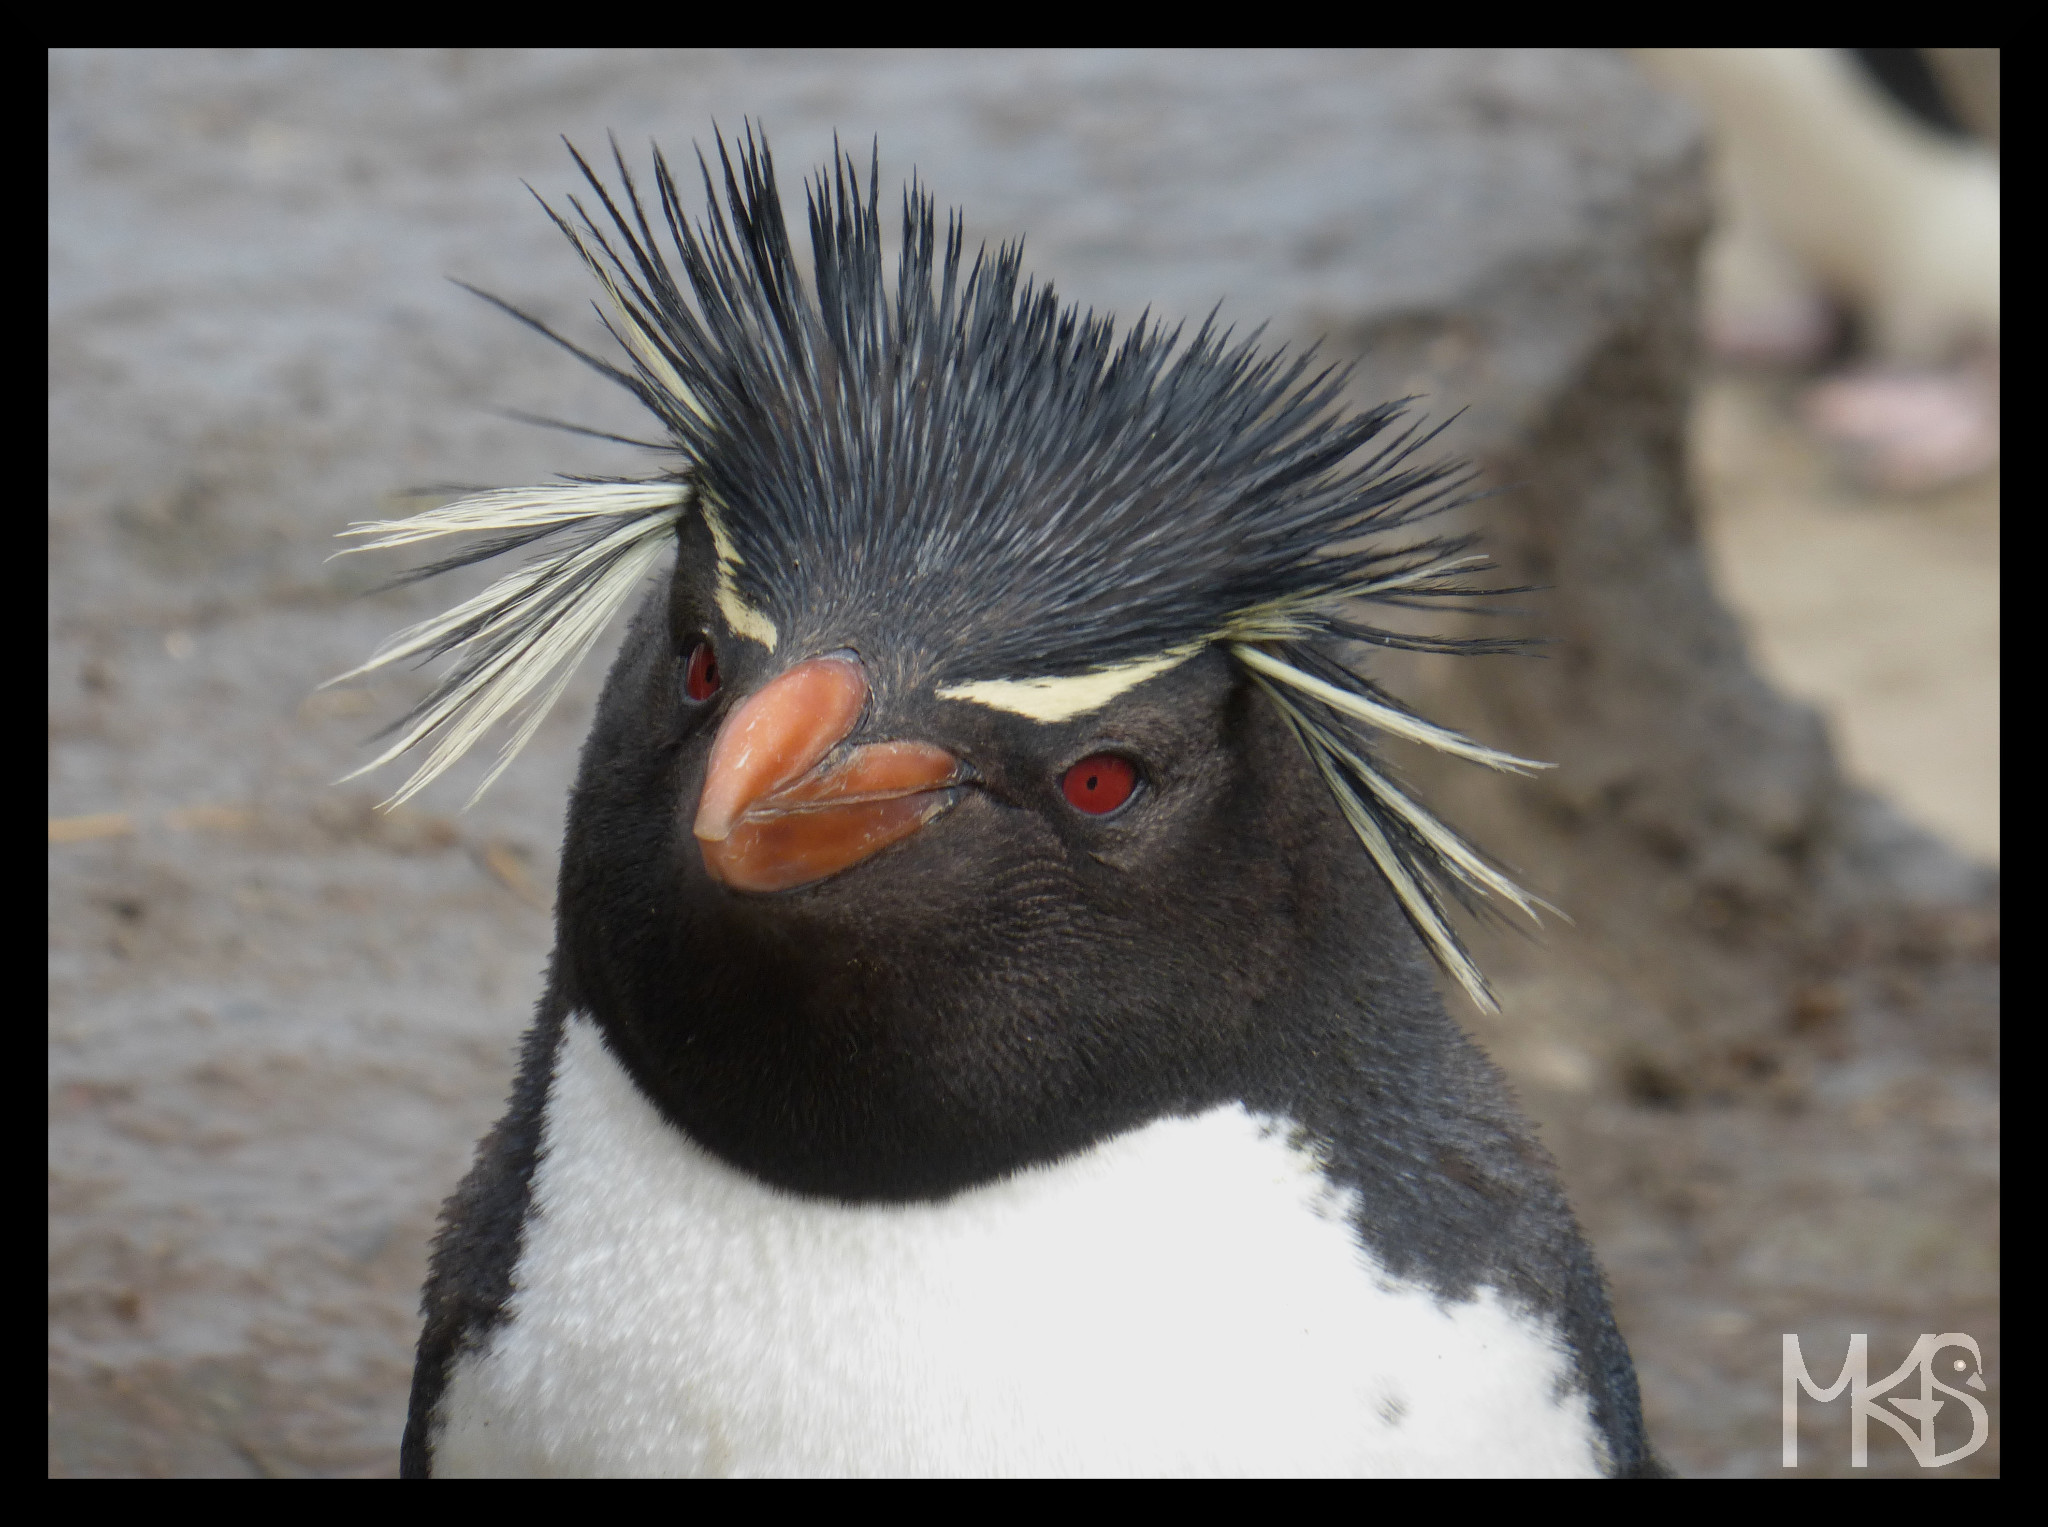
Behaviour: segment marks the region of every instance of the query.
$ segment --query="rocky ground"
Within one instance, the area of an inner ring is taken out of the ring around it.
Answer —
[[[722,55],[56,55],[52,67],[50,668],[50,1470],[57,1475],[391,1474],[431,1216],[500,1103],[544,963],[563,796],[598,675],[585,674],[523,760],[469,813],[458,780],[391,816],[372,811],[381,781],[330,784],[417,687],[315,688],[455,590],[361,596],[383,570],[324,561],[332,532],[413,484],[519,482],[622,465],[616,451],[503,421],[486,410],[521,407],[619,428],[632,414],[592,379],[440,279],[476,280],[571,326],[585,321],[583,277],[517,184],[571,188],[554,134],[670,143],[762,113],[792,167],[820,154],[833,127],[882,135],[886,182],[916,165],[992,239],[1030,229],[1037,266],[1100,306],[1281,315],[1281,333],[1346,332],[1350,314],[1394,312],[1436,276],[1389,214],[1439,194],[1428,159],[1365,153],[1387,137],[1385,101],[1453,77],[1472,121],[1513,124],[1529,100],[1627,96],[1612,60]],[[1656,1440],[1682,1473],[1778,1476],[1779,1333],[1798,1331],[1828,1377],[1853,1330],[1887,1371],[1920,1331],[1968,1331],[1984,1344],[1997,1417],[1996,899],[1955,859],[1939,893],[1891,902],[1790,943],[1653,872],[1567,901],[1580,920],[1544,942],[1495,941],[1505,1014],[1477,1024],[1551,1140],[1614,1284]],[[1711,563],[1770,679],[1824,706],[1850,772],[1981,862],[1996,860],[1996,483],[1920,504],[1859,499],[1787,422],[1783,383],[1724,377],[1702,390],[1692,435]],[[1546,249],[1571,243],[1538,191],[1550,173],[1540,122],[1484,185],[1484,212]],[[1508,835],[1524,855],[1552,853],[1567,891],[1590,828],[1531,816]],[[1846,1420],[1810,1416],[1801,1474],[1846,1473]],[[1536,363],[1509,348],[1471,429]],[[1877,1436],[1871,1472],[1919,1473],[1894,1437]],[[1993,1444],[1944,1474],[1997,1472]]]
[[[1611,1275],[1640,1362],[1651,1429],[1684,1472],[1753,1477],[1779,1474],[1779,1394],[1758,1376],[1777,1371],[1782,1332],[1803,1332],[1803,1350],[1829,1352],[1827,1381],[1850,1331],[1867,1331],[1888,1372],[1923,1330],[1966,1330],[1994,1351],[1998,1330],[1998,926],[1994,904],[1927,910],[1847,935],[1782,984],[1777,1033],[1745,1036],[1737,1060],[1752,1084],[1715,1096],[1615,1042],[1615,1029],[1586,1020],[1585,994],[1608,983],[1558,981],[1557,969],[1612,969],[1612,954],[1576,948],[1577,929],[1555,933],[1545,959],[1503,948],[1504,958],[1536,969],[1486,1035],[1563,1160]],[[1693,412],[1692,455],[1712,563],[1770,678],[1822,708],[1849,773],[1983,863],[1998,862],[1998,483],[1995,475],[1921,499],[1889,499],[1863,491],[1792,421],[1790,380],[1729,372],[1704,380]],[[1845,1419],[1822,1431],[1808,1410],[1800,1473],[1845,1473]],[[1918,1473],[1883,1437],[1871,1447],[1872,1472]],[[1996,1429],[1987,1450],[1944,1471],[1996,1474]]]

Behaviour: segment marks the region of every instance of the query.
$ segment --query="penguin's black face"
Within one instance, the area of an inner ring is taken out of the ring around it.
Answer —
[[[592,1010],[637,1081],[676,1125],[737,1165],[789,1188],[853,1198],[935,1196],[1056,1155],[1161,1112],[1219,1102],[1266,1007],[1300,966],[1327,835],[1345,831],[1307,762],[1264,700],[1220,653],[1207,650],[1077,716],[1046,721],[939,694],[941,654],[904,651],[854,619],[826,611],[813,630],[780,629],[774,651],[734,629],[720,609],[711,556],[688,532],[668,598],[644,609],[609,680],[572,807],[561,899],[563,972],[572,998]]]

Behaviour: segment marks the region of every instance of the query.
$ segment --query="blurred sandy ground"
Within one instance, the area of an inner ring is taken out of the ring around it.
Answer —
[[[1993,473],[1924,497],[1885,497],[1857,486],[1793,415],[1795,380],[1726,369],[1705,379],[1694,407],[1690,444],[1707,537],[1723,594],[1748,626],[1761,667],[1784,688],[1821,706],[1849,773],[1890,796],[1904,811],[1974,857],[1996,865],[1999,855],[1999,474]]]
[[[1702,383],[1691,427],[1693,466],[1724,594],[1749,622],[1755,650],[1771,678],[1826,709],[1847,770],[1981,861],[1998,860],[1998,545],[1997,404],[2000,66],[1998,49],[1865,50],[1721,49],[1639,51],[1638,63],[1702,110],[1711,130],[1716,226],[1702,254],[1700,303],[1707,350],[1723,361]]]

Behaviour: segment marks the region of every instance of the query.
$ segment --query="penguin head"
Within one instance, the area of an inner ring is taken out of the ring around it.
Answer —
[[[750,136],[735,154],[719,143],[725,207],[705,166],[706,218],[692,223],[661,157],[654,168],[672,264],[617,152],[619,199],[584,165],[607,219],[556,217],[604,288],[627,365],[584,354],[657,414],[676,463],[662,478],[507,490],[353,532],[382,547],[470,531],[495,537],[429,571],[528,545],[553,547],[467,605],[400,635],[365,667],[449,651],[456,664],[379,761],[431,746],[400,800],[446,768],[496,720],[520,718],[502,769],[616,609],[672,554],[667,584],[645,597],[607,684],[575,789],[559,899],[558,975],[666,1116],[735,1164],[796,1190],[860,1197],[929,1196],[1072,1148],[1129,1123],[1225,1096],[1303,969],[1321,960],[1412,962],[1413,936],[1482,1002],[1486,987],[1447,922],[1447,902],[1498,894],[1529,911],[1536,903],[1394,783],[1373,745],[1387,731],[1497,768],[1535,767],[1415,717],[1355,667],[1361,643],[1463,652],[1506,644],[1422,638],[1373,623],[1366,611],[1471,594],[1469,541],[1413,529],[1459,499],[1462,473],[1416,456],[1430,436],[1400,425],[1402,404],[1346,412],[1342,373],[1200,324],[1195,333],[1080,314],[1023,277],[1018,246],[965,259],[961,224],[909,187],[894,271],[882,253],[877,173],[838,159],[809,189],[814,279],[798,274],[766,145]]]
[[[573,802],[558,911],[564,975],[648,1095],[695,1138],[750,1172],[796,1189],[854,1197],[931,1195],[1067,1150],[1157,1113],[1201,1106],[1221,1095],[1320,936],[1311,906],[1345,828],[1299,747],[1224,652],[1207,648],[1080,714],[1049,721],[941,694],[927,653],[891,652],[885,632],[823,631],[774,654],[729,630],[698,577],[685,574],[637,623],[607,687]]]

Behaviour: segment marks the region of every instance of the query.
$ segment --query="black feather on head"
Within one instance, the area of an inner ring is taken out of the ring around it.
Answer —
[[[504,302],[480,293],[632,391],[662,421],[681,464],[659,481],[582,480],[478,495],[417,516],[350,527],[365,551],[469,532],[491,536],[428,574],[552,539],[552,550],[453,611],[401,633],[347,679],[404,658],[458,657],[371,769],[432,738],[433,748],[393,804],[443,772],[501,718],[520,718],[482,792],[524,744],[608,622],[693,513],[705,518],[719,562],[719,608],[735,631],[773,650],[788,631],[835,630],[850,618],[887,628],[940,696],[1040,714],[1068,679],[1156,674],[1211,643],[1223,643],[1285,715],[1431,951],[1480,1003],[1491,1005],[1484,981],[1448,923],[1446,902],[1499,894],[1531,914],[1540,904],[1397,788],[1374,758],[1370,734],[1383,730],[1500,769],[1541,768],[1415,717],[1336,655],[1350,641],[1430,651],[1501,651],[1513,642],[1419,637],[1370,623],[1363,611],[1479,594],[1459,576],[1484,564],[1467,536],[1392,536],[1462,501],[1469,473],[1415,456],[1435,435],[1398,425],[1407,399],[1348,415],[1339,404],[1347,372],[1218,331],[1213,313],[1191,337],[1142,316],[1119,337],[1111,318],[1076,311],[1021,274],[1021,244],[965,259],[961,218],[950,212],[941,239],[929,193],[908,186],[893,289],[881,242],[878,151],[866,177],[840,152],[807,192],[815,272],[807,288],[791,246],[767,144],[750,130],[734,150],[717,141],[725,207],[700,153],[708,216],[693,223],[658,148],[653,173],[671,262],[615,143],[620,198],[576,155],[604,216],[550,214],[608,292],[606,321],[631,366],[590,354]]]

